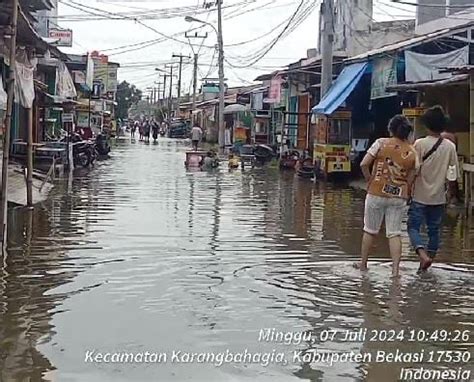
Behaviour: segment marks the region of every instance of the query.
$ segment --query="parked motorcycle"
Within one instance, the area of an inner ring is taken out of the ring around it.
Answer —
[[[270,161],[271,161],[275,154],[272,148],[268,146],[263,144],[258,144],[260,145],[255,146],[254,153],[257,163],[262,164],[264,164]]]
[[[73,159],[75,167],[81,166],[86,168],[93,164],[97,158],[97,154],[94,143],[90,141],[83,140],[80,134],[74,133],[71,137],[71,142],[73,149]],[[63,142],[66,138],[63,138]]]
[[[109,154],[111,150],[111,147],[108,138],[105,134],[101,133],[100,133],[96,136],[95,143],[95,148],[98,154],[98,155],[105,156]]]

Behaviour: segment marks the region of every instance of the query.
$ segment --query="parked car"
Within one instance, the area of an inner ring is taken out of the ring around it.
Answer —
[[[185,121],[177,119],[178,120],[172,120],[169,126],[168,134],[169,138],[186,138],[189,136],[190,132],[189,126],[187,125]]]

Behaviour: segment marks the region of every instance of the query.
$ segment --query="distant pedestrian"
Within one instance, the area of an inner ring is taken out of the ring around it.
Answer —
[[[198,146],[202,138],[203,133],[202,130],[198,124],[196,122],[193,127],[191,131],[191,138],[194,151],[196,151],[198,150]]]
[[[149,120],[145,120],[143,127],[143,135],[146,143],[149,143],[150,139],[150,133],[151,127],[150,122]]]
[[[144,123],[140,121],[138,126],[139,134],[139,140],[142,141],[144,136],[144,131],[143,127]]]
[[[138,127],[139,123],[138,121],[134,121],[133,125],[132,125],[130,130],[131,134],[131,139],[135,139],[135,134]]]
[[[366,270],[369,253],[374,241],[375,236],[379,233],[383,221],[385,220],[386,235],[389,240],[389,246],[392,259],[392,276],[396,278],[399,274],[399,267],[402,251],[401,235],[402,231],[402,220],[406,211],[405,207],[410,193],[411,185],[419,163],[415,149],[409,144],[409,138],[414,129],[405,116],[397,115],[390,120],[388,127],[391,138],[381,138],[375,141],[361,162],[361,168],[368,185],[367,195],[365,201],[364,224],[360,263],[355,266],[361,270]]]
[[[159,125],[154,119],[152,122],[152,135],[154,142],[156,142],[158,138],[159,130]]]
[[[412,203],[409,210],[408,231],[411,242],[420,260],[420,272],[429,269],[439,249],[440,243],[440,229],[446,205],[448,201],[446,195],[446,183],[452,184],[456,182],[458,177],[459,166],[455,144],[448,139],[443,138],[442,134],[448,124],[448,119],[441,106],[435,106],[428,109],[421,118],[421,123],[428,129],[429,133],[427,137],[419,139],[415,142],[415,148],[420,159],[421,167],[414,183]],[[420,234],[422,224],[426,224],[428,236],[428,241],[426,245]]]

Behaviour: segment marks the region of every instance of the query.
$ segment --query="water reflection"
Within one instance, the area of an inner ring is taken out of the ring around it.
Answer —
[[[362,229],[363,195],[341,186],[316,184],[270,169],[243,171],[192,172],[183,169],[184,146],[180,142],[163,139],[156,145],[119,143],[112,160],[99,163],[95,170],[57,188],[51,200],[32,213],[15,209],[11,215],[10,255],[0,269],[0,381],[51,379],[79,381],[182,380],[212,381],[235,380],[386,381],[397,380],[401,365],[357,362],[337,364],[335,368],[321,363],[291,362],[292,351],[363,352],[432,349],[467,349],[464,343],[373,342],[366,338],[349,343],[338,340],[285,345],[257,341],[259,330],[266,327],[289,331],[356,330],[360,328],[401,330],[405,328],[460,330],[472,327],[473,274],[472,237],[461,213],[453,212],[444,225],[442,258],[444,262],[422,277],[415,276],[416,260],[409,252],[406,239],[401,281],[392,281],[386,239],[379,238],[373,254],[370,272],[364,277],[350,266],[358,256]],[[254,352],[270,351],[275,348],[288,353],[288,365],[230,364],[217,368],[208,364],[178,365],[98,365],[83,362],[85,350],[92,349],[107,351],[185,350],[194,351],[240,351],[246,348]]]

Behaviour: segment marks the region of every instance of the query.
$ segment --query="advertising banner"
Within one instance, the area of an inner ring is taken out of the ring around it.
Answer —
[[[371,87],[371,99],[374,99],[395,96],[398,94],[396,93],[390,93],[386,91],[387,86],[391,85],[395,85],[397,82],[397,77],[396,60],[390,57],[382,57],[374,60],[373,65],[373,69]]]

